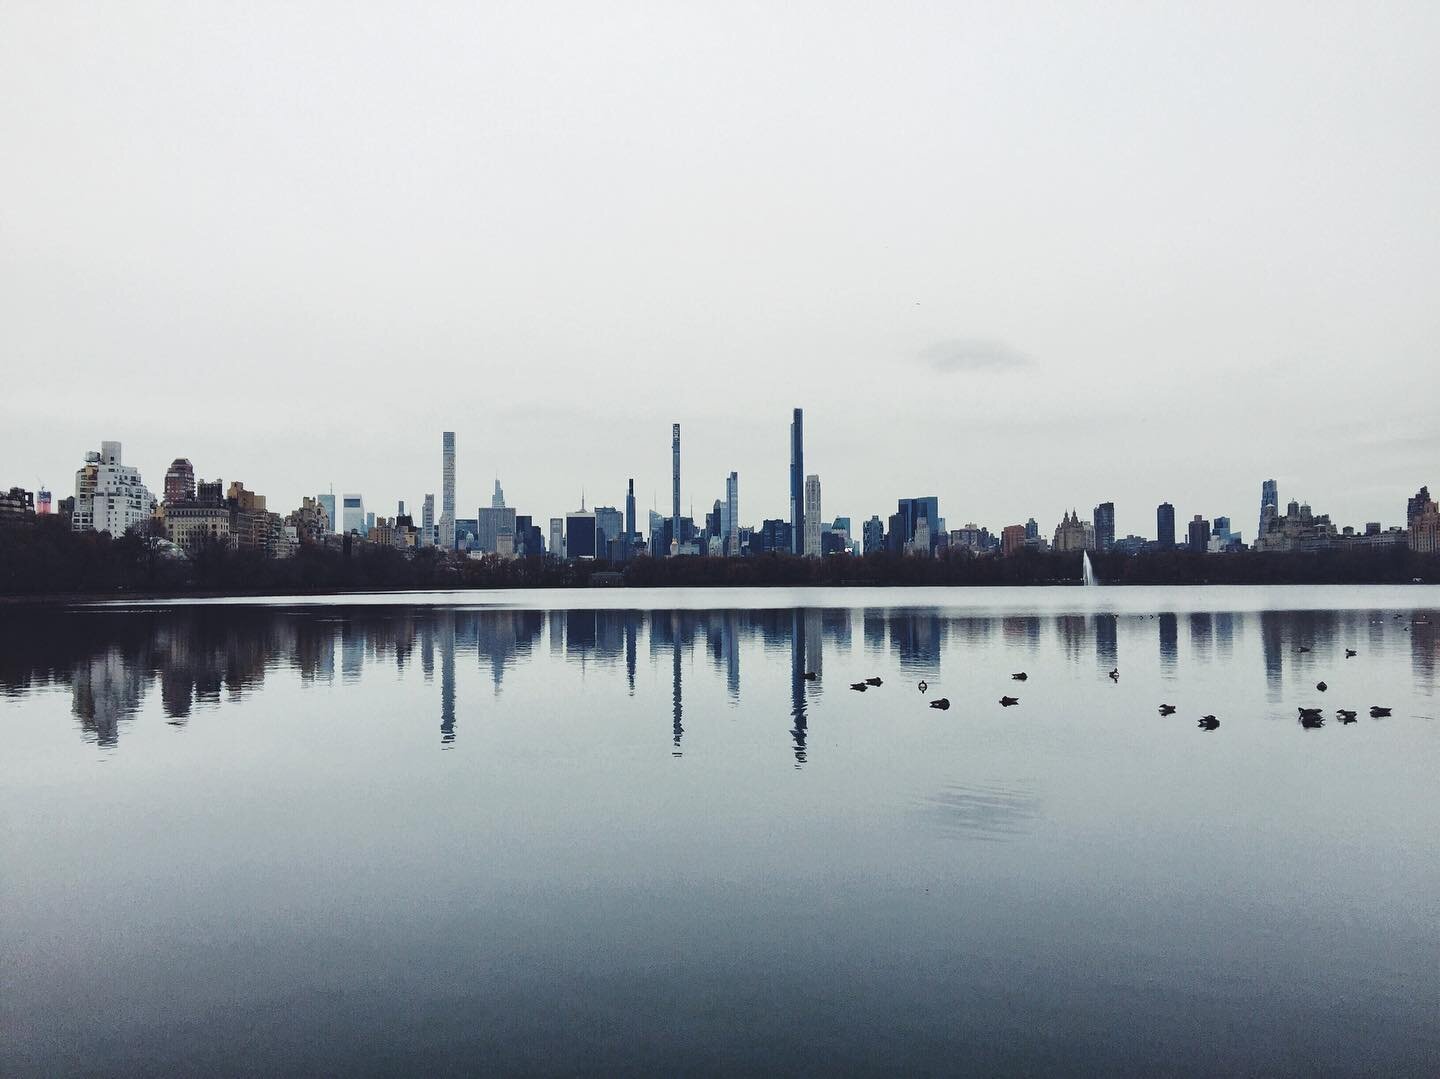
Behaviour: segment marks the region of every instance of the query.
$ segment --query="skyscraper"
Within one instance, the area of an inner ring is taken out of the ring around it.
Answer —
[[[676,422],[672,427],[672,543],[678,547],[680,532],[680,425]]]
[[[1105,502],[1095,507],[1093,517],[1097,548],[1102,552],[1111,550],[1114,545],[1115,533],[1114,506],[1113,502]]]
[[[863,524],[863,550],[866,555],[884,550],[885,545],[884,534],[884,524],[877,515],[873,515],[870,519]]]
[[[442,498],[440,528],[440,544],[447,550],[454,550],[456,543],[456,512],[455,491],[456,469],[455,454],[456,446],[455,433],[451,431],[442,432]]]
[[[792,553],[799,554],[804,552],[805,526],[803,440],[803,409],[796,407],[793,411],[792,423],[790,428],[791,444],[790,469],[790,518],[792,542]]]
[[[1204,553],[1207,549],[1211,535],[1211,524],[1201,516],[1196,514],[1188,526],[1188,546],[1192,552]]]
[[[435,521],[435,497],[433,493],[427,493],[424,498],[422,513],[422,545],[429,546],[436,544]]]
[[[724,554],[732,557],[739,555],[738,484],[738,472],[732,471],[727,478],[724,522]]]
[[[567,558],[574,560],[584,557],[593,558],[597,555],[597,539],[596,516],[592,511],[582,509],[568,513],[565,519],[565,553]]]
[[[1264,537],[1268,530],[1268,519],[1278,515],[1278,486],[1276,480],[1269,479],[1262,482],[1262,496],[1256,537]]]
[[[491,509],[501,509],[506,507],[503,489],[497,476],[495,480],[491,504]]]
[[[1162,549],[1173,549],[1175,545],[1175,514],[1173,505],[1165,501],[1157,506],[1157,527],[1156,536],[1157,546]]]
[[[804,487],[803,521],[805,530],[803,552],[806,556],[818,557],[822,554],[821,537],[822,507],[821,502],[821,487],[819,475],[811,474],[806,477]]]
[[[636,537],[636,505],[634,491],[634,482],[633,477],[628,480],[625,504],[625,529],[627,544],[634,544]]]
[[[564,530],[564,518],[550,518],[550,525],[549,554],[561,558],[565,557]]]
[[[332,489],[329,493],[321,493],[316,496],[316,501],[324,507],[331,531],[342,531],[341,523],[336,514],[336,499]]]
[[[607,506],[596,506],[593,511],[595,518],[596,554],[598,558],[610,558],[610,542],[621,539],[623,523],[623,515],[618,508]]]
[[[914,541],[919,520],[925,519],[928,523],[927,529],[930,537],[934,537],[943,527],[938,511],[938,496],[925,496],[924,497],[899,499],[897,512],[903,523],[904,531],[900,541],[901,545]]]

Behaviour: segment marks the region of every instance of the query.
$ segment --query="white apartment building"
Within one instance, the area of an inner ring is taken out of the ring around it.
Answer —
[[[123,464],[121,443],[117,441],[103,441],[99,452],[90,451],[86,455],[86,464],[76,473],[75,506],[72,518],[72,531],[105,531],[116,537],[122,536],[131,526],[142,525],[154,514],[157,501],[144,485],[137,469]]]

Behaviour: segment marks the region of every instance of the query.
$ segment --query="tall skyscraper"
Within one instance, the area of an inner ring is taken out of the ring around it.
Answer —
[[[792,553],[799,554],[804,552],[805,534],[805,506],[803,444],[803,409],[796,407],[793,411],[792,423],[790,429],[791,444],[790,467],[790,518],[792,541]]]
[[[1113,502],[1105,502],[1095,507],[1093,517],[1097,548],[1102,552],[1111,550],[1114,545],[1115,531],[1114,506]]]
[[[501,509],[506,507],[503,489],[497,476],[494,483],[494,490],[492,494],[491,509]]]
[[[1157,529],[1156,534],[1157,546],[1162,549],[1173,549],[1175,545],[1175,512],[1172,504],[1165,502],[1157,506]]]
[[[724,523],[724,554],[734,557],[739,555],[738,481],[738,472],[732,471],[727,478]]]
[[[1256,537],[1264,537],[1268,530],[1268,520],[1278,514],[1278,485],[1276,480],[1269,479],[1262,482],[1262,496]]]
[[[634,544],[636,536],[636,505],[634,491],[634,479],[630,478],[627,485],[627,493],[625,503],[625,531],[628,544]]]
[[[803,551],[804,555],[811,557],[819,557],[822,552],[821,530],[822,512],[820,477],[814,473],[806,477],[804,487],[803,521],[805,530]]]
[[[455,458],[456,444],[455,433],[451,431],[442,432],[442,496],[440,530],[440,543],[446,550],[453,550],[456,545],[456,506],[455,495],[456,465]]]
[[[422,513],[422,545],[429,546],[435,544],[437,538],[435,530],[435,497],[433,493],[427,493],[424,498]]]
[[[678,548],[680,530],[680,425],[676,422],[672,427],[672,540]]]
[[[566,554],[564,539],[564,518],[551,518],[549,526],[550,535],[549,544],[549,554],[559,558],[564,558]]]

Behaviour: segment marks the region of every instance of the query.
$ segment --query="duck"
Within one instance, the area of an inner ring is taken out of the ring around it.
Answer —
[[[1108,675],[1112,681],[1118,682],[1118,668],[1111,670]]]
[[[1345,658],[1354,658],[1358,654],[1356,650],[1347,648],[1345,650]]]
[[[1301,727],[1307,729],[1318,729],[1322,727],[1324,723],[1323,717],[1319,715],[1303,714],[1299,720]]]
[[[882,679],[878,676],[868,678],[864,680],[866,684],[873,687],[878,687],[882,685]]]
[[[1337,716],[1342,724],[1347,724],[1356,722],[1357,714],[1354,710],[1338,709]]]
[[[1175,706],[1163,703],[1159,707],[1159,714],[1163,716],[1168,716],[1174,714],[1177,710]]]
[[[1021,681],[1026,681],[1028,677],[1027,673],[1022,671],[1022,672],[1013,673],[1011,676],[1012,680]]]
[[[850,685],[850,689],[860,692],[865,692],[868,687],[864,682],[857,682]]]
[[[1312,650],[1306,646],[1301,646],[1296,649],[1296,653],[1308,653]]]
[[[931,708],[942,710],[949,710],[950,704],[947,698],[942,697],[929,702]]]
[[[1369,711],[1370,718],[1380,718],[1390,716],[1392,712],[1391,707],[1372,706]]]
[[[1208,731],[1213,731],[1219,727],[1219,720],[1212,716],[1208,716],[1200,719],[1198,723],[1199,728]]]
[[[803,676],[804,680],[809,681],[814,681],[818,680],[818,673],[813,671],[806,671]]]
[[[1019,704],[1018,698],[1009,696],[1002,696],[999,702],[1003,707],[1008,707]]]
[[[1316,688],[1318,691],[1323,692],[1327,691],[1328,687],[1327,683],[1322,680],[1316,684]]]
[[[917,689],[923,694],[927,692],[928,688],[928,682],[922,679],[917,683]]]

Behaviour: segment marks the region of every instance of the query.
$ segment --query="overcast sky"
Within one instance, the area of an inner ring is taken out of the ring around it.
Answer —
[[[890,514],[898,496],[937,494],[950,525],[1038,520],[1048,533],[1064,509],[1115,501],[1118,531],[1153,535],[1155,503],[1172,500],[1179,519],[1227,513],[1250,540],[1264,477],[1343,523],[1402,522],[1405,496],[1440,477],[1440,4],[674,4],[78,3],[4,0],[0,15],[0,482],[70,492],[85,450],[115,438],[157,493],[169,460],[187,455],[202,476],[242,480],[283,513],[308,492],[359,490],[379,512],[440,490],[440,431],[458,432],[460,515],[487,501],[496,474],[520,512],[548,518],[587,501],[619,504],[633,475],[641,508],[669,508],[670,422],[683,423],[683,499],[701,513],[738,469],[743,520],[786,515],[789,409],[806,408],[806,469],[822,475],[825,516]]]

